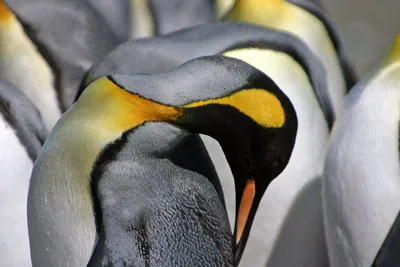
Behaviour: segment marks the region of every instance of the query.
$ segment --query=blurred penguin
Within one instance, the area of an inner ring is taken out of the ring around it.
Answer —
[[[227,19],[245,22],[254,24],[291,33],[302,39],[317,56],[321,61],[327,73],[329,92],[333,102],[335,114],[339,114],[342,108],[343,100],[347,92],[356,83],[356,77],[346,58],[342,47],[342,43],[338,36],[336,27],[329,17],[319,1],[311,0],[236,0],[234,6],[226,16]]]
[[[84,75],[94,62],[100,61],[102,57],[118,44],[119,40],[97,11],[86,1],[74,0],[37,0],[33,2],[29,0],[3,0],[23,26],[25,33],[23,38],[17,39],[20,47],[25,48],[24,43],[27,35],[36,47],[42,63],[35,68],[30,70],[43,73],[47,73],[42,65],[51,69],[52,79],[45,77],[46,86],[50,87],[52,91],[56,90],[59,103],[62,112],[68,109],[72,103]],[[32,64],[28,57],[22,57],[20,65],[28,65]],[[27,75],[20,66],[12,71],[11,76],[18,72],[22,75]],[[31,75],[33,79],[40,76],[35,73]],[[16,45],[7,44],[8,47],[16,47]],[[25,92],[33,89],[21,89]],[[12,57],[8,60],[12,63]],[[8,80],[6,76],[1,78]]]
[[[55,79],[51,68],[48,63],[38,51],[35,45],[26,34],[21,24],[15,16],[9,9],[2,0],[0,0],[0,80],[4,80],[14,84],[23,91],[36,106],[39,110],[47,129],[51,129],[61,114],[61,112],[57,98],[57,93],[54,87]]]
[[[400,98],[400,35],[398,35],[388,55],[377,69],[364,77],[350,92],[346,99],[343,113],[335,124],[330,141],[329,150],[325,165],[323,185],[323,199],[326,234],[331,267],[370,266],[378,252],[400,209],[400,171],[399,142]],[[390,254],[383,253],[382,261]],[[373,265],[376,266],[397,266],[399,262],[394,265]],[[391,251],[398,255],[400,251]],[[394,228],[393,232],[399,231]]]

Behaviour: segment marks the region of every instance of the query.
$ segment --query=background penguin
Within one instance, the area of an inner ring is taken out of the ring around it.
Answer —
[[[182,129],[208,134],[220,141],[234,174],[236,187],[239,193],[236,197],[241,206],[239,213],[239,246],[244,246],[246,242],[241,242],[248,234],[258,203],[270,181],[284,169],[290,157],[297,132],[296,112],[290,102],[273,81],[256,69],[239,60],[218,56],[192,60],[169,73],[154,75],[116,75],[93,82],[83,93],[73,107],[63,115],[49,136],[35,163],[28,198],[28,218],[33,266],[58,266],[62,262],[64,266],[81,266],[87,262],[95,242],[95,223],[101,235],[90,264],[96,267],[98,263],[117,265],[122,264],[132,266],[148,264],[153,266],[225,266],[232,261],[232,240],[226,213],[217,193],[210,182],[214,178],[204,173],[204,168],[193,168],[203,156],[200,150],[194,155],[183,154],[178,161],[174,161],[173,155],[181,155],[177,148],[188,133]],[[242,131],[234,131],[238,124],[243,124]],[[249,204],[242,207],[242,200]]]
[[[217,18],[216,7],[216,0],[134,0],[130,0],[132,8],[133,27],[133,36],[136,38],[167,34],[177,30],[211,22],[215,22]]]
[[[398,35],[389,54],[378,69],[364,77],[350,92],[346,99],[343,115],[335,124],[331,137],[329,150],[325,165],[323,188],[325,225],[330,262],[332,267],[361,266],[370,266],[378,252],[400,209],[399,121],[400,117],[400,35]]]
[[[0,81],[0,174],[0,204],[0,234],[1,238],[0,243],[0,266],[17,267],[26,267],[31,266],[26,211],[27,199],[29,180],[33,164],[46,137],[47,132],[42,122],[38,111],[26,96],[16,87],[6,82]]]
[[[262,1],[256,0],[237,0],[227,17],[229,20],[233,20],[251,23],[291,33],[302,39],[317,56],[321,61],[326,70],[328,80],[329,92],[333,102],[335,114],[338,114],[341,110],[343,99],[348,90],[355,84],[356,78],[345,56],[334,25],[320,5],[318,1],[302,0],[266,0]]]
[[[287,167],[279,177],[271,183],[263,199],[250,235],[249,244],[242,261],[242,266],[264,266],[267,258],[270,266],[325,266],[327,262],[322,221],[321,186],[319,177],[322,173],[323,163],[328,135],[328,128],[325,119],[333,122],[333,111],[327,91],[325,74],[322,65],[302,42],[292,35],[242,23],[222,22],[190,28],[168,35],[132,41],[122,44],[107,56],[104,61],[93,67],[86,78],[86,84],[97,78],[114,73],[158,73],[167,71],[192,58],[220,53],[247,61],[268,74],[288,96],[295,106],[299,121],[299,128],[297,140],[292,157]],[[216,142],[207,138],[203,138],[219,173],[225,192],[234,191],[229,168]],[[228,212],[232,221],[235,209],[235,201],[225,193]],[[260,61],[269,62],[267,66]],[[326,112],[324,118],[321,108]]]
[[[73,0],[35,0],[34,3],[29,0],[6,0],[4,1],[16,16],[19,21],[24,27],[25,32],[34,43],[42,57],[51,68],[54,79],[51,84],[57,92],[62,112],[69,108],[73,101],[82,79],[87,70],[91,67],[94,62],[98,61],[116,45],[120,42],[99,14],[87,1]],[[24,73],[18,67],[18,72]]]
[[[22,26],[15,16],[11,12],[2,0],[0,0],[0,80],[4,80],[14,84],[23,91],[36,106],[39,110],[43,119],[47,129],[51,129],[61,114],[57,99],[57,94],[54,88],[54,76],[50,67],[43,57],[37,50],[35,46],[23,30]]]

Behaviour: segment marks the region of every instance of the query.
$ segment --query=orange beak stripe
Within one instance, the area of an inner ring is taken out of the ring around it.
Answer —
[[[249,215],[255,195],[255,183],[253,179],[252,179],[247,182],[247,183],[243,192],[242,198],[241,198],[237,221],[236,236],[236,243],[239,243],[240,240],[242,235]]]

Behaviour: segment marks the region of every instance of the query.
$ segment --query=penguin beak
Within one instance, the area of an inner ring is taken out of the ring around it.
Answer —
[[[256,212],[259,203],[259,199],[256,194],[256,184],[253,179],[249,179],[246,183],[242,190],[237,190],[236,203],[237,203],[235,227],[234,234],[234,266],[237,266],[239,263],[245,248],[249,235],[250,231]]]
[[[235,235],[236,244],[238,244],[243,234],[244,229],[251,210],[251,209],[255,194],[255,184],[254,180],[250,179],[247,183],[244,189],[240,198],[240,202],[239,207],[237,214],[236,224]]]

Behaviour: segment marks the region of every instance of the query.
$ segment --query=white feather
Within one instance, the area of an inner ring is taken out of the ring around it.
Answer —
[[[16,136],[14,131],[8,123],[4,121],[3,117],[0,114],[0,212],[1,216],[0,225],[0,266],[15,267],[26,267],[31,266],[28,234],[26,210],[29,181],[33,164],[22,144]]]
[[[373,75],[369,81],[365,80],[352,89],[347,99],[343,115],[335,124],[330,143],[330,147],[326,162],[324,176],[324,207],[326,231],[331,267],[370,266],[377,253],[399,210],[400,194],[399,140],[400,96],[400,64],[394,64]]]

